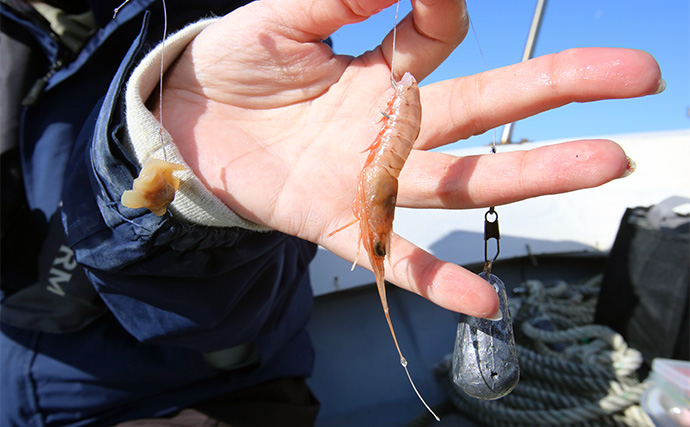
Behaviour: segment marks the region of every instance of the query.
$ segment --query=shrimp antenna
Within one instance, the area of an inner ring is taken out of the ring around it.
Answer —
[[[376,282],[384,310],[384,314],[386,319],[394,341],[394,343],[400,358],[400,363],[403,368],[414,391],[419,399],[425,407],[435,419],[436,421],[440,421],[440,419],[423,398],[414,383],[408,369],[408,361],[403,355],[402,351],[398,342],[395,331],[393,327],[388,306],[385,288],[385,280],[381,277],[377,277]]]

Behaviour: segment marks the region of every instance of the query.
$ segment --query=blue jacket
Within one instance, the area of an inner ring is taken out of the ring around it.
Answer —
[[[122,1],[90,1],[98,28],[78,54],[68,60],[59,42],[9,1],[2,4],[2,32],[43,51],[41,74],[46,73],[21,112],[19,153],[31,223],[42,241],[38,277],[2,270],[2,331],[0,347],[1,392],[0,425],[109,425],[125,420],[169,414],[203,400],[278,377],[311,375],[313,351],[305,328],[313,301],[307,268],[316,251],[314,244],[276,232],[258,232],[237,228],[213,228],[181,223],[169,215],[158,217],[145,210],[123,209],[118,200],[139,172],[120,144],[124,133],[123,94],[129,72],[162,35],[161,3],[153,0],[132,0],[112,19],[112,12]],[[169,32],[204,17],[224,14],[239,6],[238,2],[167,0]],[[239,348],[246,353],[232,366],[223,368],[223,358]]]

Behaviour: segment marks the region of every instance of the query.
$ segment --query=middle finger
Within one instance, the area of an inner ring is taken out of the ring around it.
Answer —
[[[445,153],[413,150],[400,175],[400,188],[397,205],[402,207],[462,209],[501,205],[543,195],[560,193],[599,186],[623,175],[629,169],[628,159],[622,149],[615,142],[604,140],[584,140],[537,148],[529,151],[507,152],[489,155],[458,157]]]

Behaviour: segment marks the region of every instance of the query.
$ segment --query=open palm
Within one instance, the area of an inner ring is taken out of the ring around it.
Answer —
[[[351,204],[367,148],[378,132],[379,111],[391,93],[390,78],[392,33],[374,50],[356,58],[334,54],[322,41],[343,25],[358,22],[391,4],[394,0],[317,0],[263,1],[238,9],[204,29],[166,75],[164,87],[166,126],[187,163],[212,191],[240,216],[265,226],[315,242],[352,262],[357,250],[357,230],[354,226],[329,238],[328,233],[353,219]],[[417,208],[469,208],[496,205],[533,197],[600,185],[621,175],[627,165],[626,156],[616,144],[606,141],[581,141],[525,152],[462,159],[427,150],[566,103],[646,95],[655,92],[661,80],[657,63],[644,52],[618,49],[583,49],[568,51],[476,75],[433,84],[422,88],[423,119],[420,136],[401,176],[398,205]],[[491,316],[497,309],[496,293],[481,279],[459,267],[437,259],[397,236],[391,247],[391,264],[386,277],[390,282],[420,294],[449,309],[479,316]],[[420,81],[437,67],[463,39],[468,29],[464,2],[455,0],[436,1],[432,7],[419,0],[413,2],[413,12],[399,24],[394,71],[398,78],[408,70]]]

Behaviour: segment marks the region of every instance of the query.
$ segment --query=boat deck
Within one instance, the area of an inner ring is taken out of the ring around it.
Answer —
[[[401,426],[408,425],[426,412],[410,385],[403,369],[385,320],[375,284],[317,297],[309,328],[316,350],[316,361],[314,375],[309,381],[310,386],[323,405],[316,426]],[[458,316],[416,295],[388,284],[388,297],[392,320],[403,352],[408,361],[408,367],[418,389],[426,401],[434,408],[447,401],[447,393],[434,377],[433,369],[445,356],[453,352]],[[508,292],[526,279],[537,279],[543,281],[564,280],[571,282],[588,279],[604,270],[606,259],[604,255],[585,252],[576,254],[546,255],[498,261],[493,270],[506,284]],[[444,416],[440,414],[442,422],[436,426],[450,425],[476,426],[469,418],[457,413]],[[468,267],[477,272],[480,265]]]

